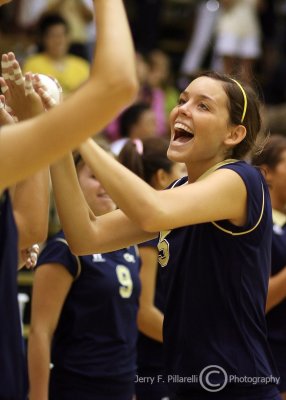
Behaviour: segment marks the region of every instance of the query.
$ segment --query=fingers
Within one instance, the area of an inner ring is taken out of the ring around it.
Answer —
[[[8,85],[12,82],[16,80],[15,79],[13,67],[13,63],[16,62],[15,56],[14,53],[10,52],[7,54],[3,54],[2,57],[1,61],[2,75]]]
[[[23,78],[21,69],[19,63],[15,60],[12,64],[12,74],[14,78],[15,82],[16,85],[20,86],[24,84],[24,78]]]
[[[24,85],[25,91],[25,95],[27,96],[31,94],[35,93],[33,85],[33,81],[32,74],[30,73],[26,73],[25,76]]]
[[[9,89],[7,85],[5,80],[3,80],[5,79],[0,77],[0,83],[1,91],[4,95]]]
[[[3,54],[2,56],[1,63],[2,74],[3,78],[0,78],[0,84],[2,93],[4,94],[9,90],[8,86],[6,82],[10,78],[9,71],[9,66],[10,66],[7,54]]]
[[[37,263],[39,251],[39,246],[38,244],[34,244],[28,249],[26,251],[27,256],[25,266],[30,269],[35,267]]]
[[[10,89],[22,88],[20,89],[24,91],[24,80],[20,66],[18,62],[15,57],[14,53],[10,52],[10,53],[2,55],[1,65],[2,71],[3,80],[1,84],[1,88],[3,95]]]
[[[5,97],[2,95],[0,95],[0,110],[4,109],[5,107]]]
[[[45,89],[41,88],[40,88],[38,92],[44,104],[45,108],[49,109],[57,105],[56,101],[51,97]]]
[[[52,98],[48,91],[48,89],[43,83],[38,75],[39,74],[35,74],[33,78],[33,84],[34,88],[41,98],[43,104],[46,109],[49,109],[57,105],[56,101]]]
[[[7,111],[7,107],[5,103],[5,99],[4,95],[0,95],[0,126],[14,123],[14,119],[12,115]]]
[[[10,62],[7,54],[3,54],[2,56],[1,63],[2,75],[5,80],[9,80],[10,79],[9,70],[10,66]]]

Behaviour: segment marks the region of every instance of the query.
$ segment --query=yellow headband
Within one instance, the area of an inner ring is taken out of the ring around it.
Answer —
[[[231,80],[237,84],[241,91],[243,95],[244,99],[244,105],[241,121],[241,123],[243,123],[247,109],[247,96],[245,91],[241,84],[236,80],[231,78]]]

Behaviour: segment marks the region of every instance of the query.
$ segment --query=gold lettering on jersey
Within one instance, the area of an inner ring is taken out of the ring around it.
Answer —
[[[126,266],[122,265],[117,265],[116,268],[116,272],[118,280],[120,284],[119,291],[120,295],[124,298],[128,298],[131,296],[133,289],[133,283],[131,275],[129,270]]]
[[[171,232],[171,230],[167,231],[161,231],[160,234],[159,241],[157,246],[158,250],[158,261],[161,267],[165,267],[168,264],[170,256],[169,249],[169,243],[167,239],[166,238]]]

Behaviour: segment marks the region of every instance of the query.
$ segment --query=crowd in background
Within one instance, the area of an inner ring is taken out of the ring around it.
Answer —
[[[286,53],[286,2],[282,0],[273,1],[267,0],[205,0],[178,2],[177,9],[175,0],[138,1],[125,0],[137,52],[138,73],[141,85],[141,90],[138,100],[149,104],[155,113],[156,129],[154,134],[161,136],[168,135],[167,114],[177,101],[178,89],[191,77],[201,70],[214,69],[230,73],[235,73],[245,80],[254,82],[259,88],[266,107],[264,114],[266,125],[276,133],[285,133],[286,123],[283,111],[286,107],[286,86],[284,77]],[[47,73],[56,77],[63,87],[65,95],[74,90],[86,79],[93,47],[96,42],[96,34],[92,20],[92,4],[91,0],[69,1],[47,0],[35,1],[17,0],[0,12],[1,30],[0,43],[3,50],[7,47],[15,52],[25,70]],[[187,14],[189,22],[185,29],[184,48],[176,53],[164,39],[168,26],[168,15],[172,11],[175,15],[173,25],[185,24]],[[127,135],[120,131],[118,121],[114,121],[104,132],[104,137],[110,142]],[[56,25],[62,23],[62,29],[58,30]],[[14,44],[11,49],[10,39]]]

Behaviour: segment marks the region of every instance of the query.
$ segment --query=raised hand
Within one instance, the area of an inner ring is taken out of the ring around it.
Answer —
[[[38,258],[39,250],[39,246],[38,244],[34,244],[29,248],[21,251],[21,258],[23,263],[26,268],[31,269],[32,269],[36,266]]]
[[[7,54],[3,54],[1,63],[2,69],[2,78],[0,78],[0,84],[2,92],[5,97],[6,104],[9,108],[7,109],[20,120],[27,119],[39,114],[44,111],[44,108],[40,97],[34,90],[32,82],[32,73],[26,73],[24,78],[19,64],[15,57],[14,53],[11,52]]]

